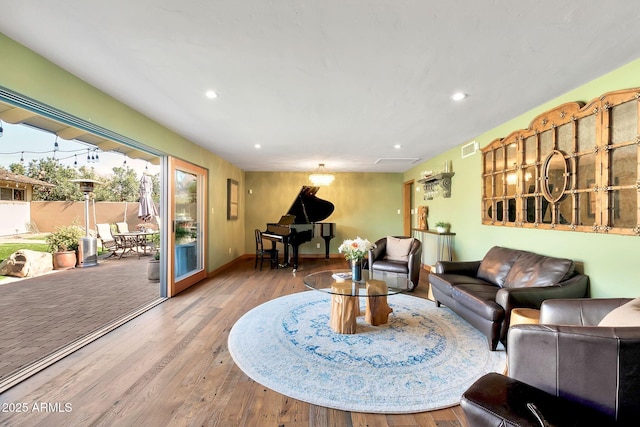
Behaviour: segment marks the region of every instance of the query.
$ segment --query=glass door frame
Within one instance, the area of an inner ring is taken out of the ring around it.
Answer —
[[[166,268],[167,297],[174,296],[198,282],[206,278],[207,274],[206,266],[207,232],[208,227],[207,214],[208,202],[207,198],[208,170],[188,162],[169,156],[166,176],[168,193],[166,215],[167,232],[166,237],[167,241],[165,255],[163,262]],[[175,209],[176,201],[176,188],[175,177],[177,169],[197,176],[197,232],[196,244],[198,244],[196,269],[191,271],[177,280],[176,275],[176,235],[175,231],[176,221]]]

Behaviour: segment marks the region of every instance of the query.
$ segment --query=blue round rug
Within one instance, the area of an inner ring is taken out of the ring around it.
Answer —
[[[364,321],[364,316],[358,318],[357,333],[350,335],[336,334],[329,326],[330,296],[316,291],[308,291],[277,298],[254,308],[237,321],[230,332],[228,343],[229,350],[235,362],[244,373],[257,382],[281,394],[313,404],[346,411],[372,413],[415,413],[444,408],[458,404],[462,394],[476,379],[488,372],[504,372],[507,357],[504,351],[489,352],[487,338],[447,308],[436,308],[434,302],[404,294],[389,296],[388,302],[393,311],[389,317],[389,324],[374,327]],[[364,315],[365,301],[361,297],[360,305]]]

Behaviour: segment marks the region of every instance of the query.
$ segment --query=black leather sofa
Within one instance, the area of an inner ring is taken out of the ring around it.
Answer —
[[[540,325],[514,325],[508,333],[508,355],[509,377],[494,372],[480,378],[462,395],[461,406],[470,427],[507,426],[637,426],[640,418],[640,326],[597,326],[606,314],[629,301],[623,298],[548,300],[542,303]]]
[[[487,336],[491,350],[495,350],[500,341],[506,344],[506,334],[509,327],[510,313],[513,308],[520,307],[539,309],[542,302],[547,299],[564,298],[580,298],[588,296],[588,276],[576,272],[573,260],[545,256],[526,251],[495,246],[489,250],[481,261],[458,262],[452,261],[440,261],[436,263],[435,270],[429,276],[432,292],[437,305],[444,304]]]

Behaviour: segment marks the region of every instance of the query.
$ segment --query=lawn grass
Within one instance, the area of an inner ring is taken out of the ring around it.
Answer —
[[[10,255],[17,251],[21,249],[26,249],[43,252],[48,252],[48,245],[44,243],[33,243],[26,242],[22,243],[4,243],[0,244],[0,261],[7,259]]]
[[[12,254],[17,251],[21,249],[26,249],[43,252],[48,252],[48,245],[44,243],[4,243],[0,244],[0,263],[6,259]],[[97,252],[99,256],[105,252],[103,248],[98,247]],[[0,275],[0,281],[7,277]]]
[[[21,249],[26,249],[43,252],[48,252],[48,245],[44,243],[26,243],[4,243],[0,244],[0,262],[1,262],[8,258],[12,254],[17,251]],[[0,275],[0,281],[7,277]]]

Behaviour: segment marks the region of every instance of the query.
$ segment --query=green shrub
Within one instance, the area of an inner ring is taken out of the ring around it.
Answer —
[[[59,227],[54,232],[45,237],[45,239],[48,245],[49,252],[54,253],[64,251],[76,251],[78,248],[78,240],[85,235],[82,228],[75,225]]]

